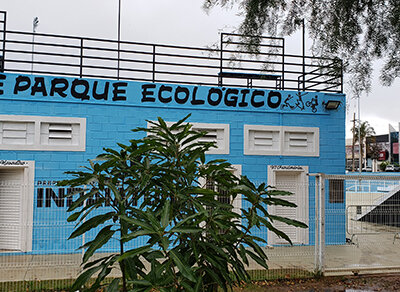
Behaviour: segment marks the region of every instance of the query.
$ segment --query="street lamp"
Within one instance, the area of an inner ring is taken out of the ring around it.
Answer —
[[[362,161],[363,157],[361,157],[361,153],[362,145],[363,142],[361,138],[361,126],[360,105],[360,96],[358,96],[358,129],[359,147],[359,172],[361,175],[362,167]]]
[[[32,43],[32,48],[31,65],[31,74],[33,74],[33,70],[34,54],[34,47],[35,35],[37,27],[38,27],[39,21],[38,17],[34,17],[33,22],[33,26]]]

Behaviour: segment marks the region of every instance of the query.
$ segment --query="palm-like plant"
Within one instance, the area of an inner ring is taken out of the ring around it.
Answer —
[[[360,155],[359,159],[361,159],[361,167],[365,166],[364,165],[363,156],[364,158],[364,152],[365,142],[366,138],[375,135],[375,131],[373,127],[371,126],[370,125],[368,121],[361,122],[360,120],[360,124],[359,127],[355,128],[352,129],[353,135],[353,140],[357,141],[359,143],[360,151]]]

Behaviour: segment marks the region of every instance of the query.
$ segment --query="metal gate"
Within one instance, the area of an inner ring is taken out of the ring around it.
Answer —
[[[345,214],[345,225],[338,219],[334,226],[327,226],[320,222],[323,226],[321,234],[325,233],[329,236],[345,227],[346,231],[346,245],[332,245],[322,246],[321,251],[322,256],[321,269],[325,274],[364,273],[376,273],[400,271],[400,176],[393,174],[383,174],[379,175],[373,174],[349,175],[321,175],[325,191],[321,194],[326,197],[320,211],[325,212],[325,219],[329,216],[335,216],[335,201],[344,200],[346,205]]]

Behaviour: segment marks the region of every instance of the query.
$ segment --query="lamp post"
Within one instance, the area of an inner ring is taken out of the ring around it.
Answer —
[[[117,63],[117,78],[119,81],[120,69],[120,47],[121,29],[121,0],[119,0],[118,5],[118,30],[117,34],[118,34],[117,38],[118,44],[117,43],[118,48],[117,57],[118,58]]]
[[[363,157],[361,157],[362,152],[361,154],[362,144],[363,142],[361,138],[361,125],[360,108],[360,96],[358,96],[358,128],[359,146],[359,172],[361,175],[362,161]]]
[[[303,85],[303,91],[305,91],[305,20],[303,17],[302,22],[302,64],[303,82],[302,87]]]
[[[33,74],[33,70],[34,54],[34,47],[35,35],[37,27],[38,27],[39,21],[38,17],[34,17],[33,21],[33,25],[32,42],[32,48],[31,65],[31,74]]]

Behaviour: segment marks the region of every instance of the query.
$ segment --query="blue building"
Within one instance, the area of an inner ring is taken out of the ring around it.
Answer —
[[[115,46],[116,42],[76,38],[81,47],[64,42],[58,49],[56,39],[62,36],[37,35],[39,54],[24,67],[21,61],[28,53],[22,49],[11,52],[12,45],[16,43],[11,32],[7,32],[5,40],[3,71],[0,79],[0,250],[11,252],[52,253],[72,253],[84,241],[90,240],[93,234],[66,241],[74,226],[66,222],[68,208],[73,199],[64,197],[73,190],[55,187],[55,181],[66,177],[64,172],[77,169],[102,152],[103,147],[116,148],[116,142],[126,143],[135,136],[130,130],[137,127],[147,127],[146,120],[155,120],[160,117],[169,122],[177,121],[190,113],[189,121],[194,127],[208,132],[206,139],[217,142],[217,148],[210,151],[208,158],[225,158],[234,165],[237,175],[245,175],[255,182],[265,182],[294,192],[292,199],[299,206],[289,213],[282,207],[270,211],[305,221],[310,227],[302,230],[286,226],[279,226],[287,232],[295,244],[309,245],[314,243],[314,180],[308,174],[315,173],[344,174],[345,165],[345,97],[341,91],[341,76],[321,73],[321,67],[312,62],[303,63],[300,55],[297,70],[291,69],[290,55],[277,64],[283,68],[269,72],[255,67],[229,68],[227,51],[220,50],[218,57],[206,60],[218,65],[207,65],[197,54],[173,56],[177,61],[160,60],[169,54],[143,51],[150,61],[128,58],[129,53],[137,55],[137,50],[122,49],[117,68],[115,56],[101,57],[98,51],[115,53],[115,49],[99,45],[110,44]],[[332,200],[327,196],[326,205],[332,212],[326,214],[326,244],[345,243],[345,202]],[[279,239],[266,231],[261,234],[271,244],[285,244]],[[190,69],[203,65],[210,73],[192,73]],[[193,48],[165,46],[176,52]],[[142,62],[144,67],[132,69],[132,62]],[[126,46],[145,46],[145,44],[125,42]],[[54,61],[53,57],[70,59],[62,62]],[[112,252],[113,246],[107,245],[102,250]],[[166,65],[177,70],[161,70]],[[102,62],[113,62],[114,66],[102,64]],[[231,202],[240,208],[242,202]],[[77,53],[67,52],[68,49],[76,49]],[[337,223],[343,226],[342,230],[337,229]],[[95,48],[97,55],[89,55]]]

